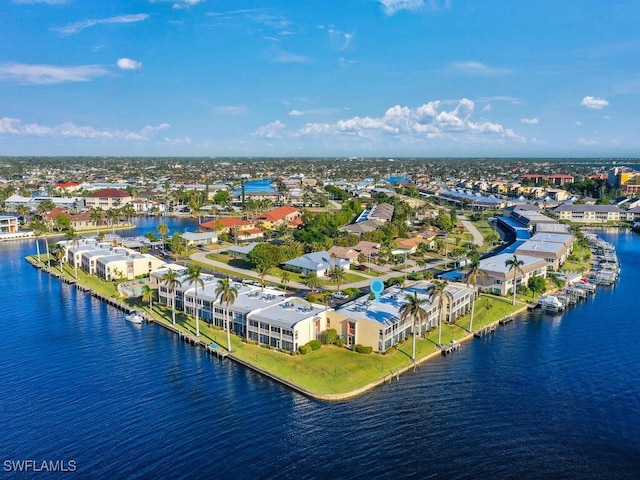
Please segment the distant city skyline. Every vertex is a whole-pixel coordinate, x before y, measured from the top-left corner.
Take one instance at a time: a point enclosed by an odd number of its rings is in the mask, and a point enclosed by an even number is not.
[[[189,0],[133,0],[125,2],[82,2],[78,0],[6,0],[0,20],[4,35],[0,47],[0,155],[216,156],[301,157],[319,156],[456,157],[640,157],[640,132],[637,107],[640,103],[640,67],[636,53],[640,44],[640,0],[605,2],[593,0],[578,1],[464,2],[457,0],[367,0],[284,2]]]

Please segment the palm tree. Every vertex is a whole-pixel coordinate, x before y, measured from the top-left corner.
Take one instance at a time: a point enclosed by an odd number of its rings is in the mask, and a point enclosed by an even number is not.
[[[310,288],[312,293],[314,292],[316,287],[318,287],[319,283],[319,279],[316,272],[310,271],[309,272],[305,274],[303,278],[303,282],[306,286]]]
[[[450,297],[450,294],[445,290],[448,284],[447,280],[442,281],[438,280],[434,280],[432,290],[432,298],[438,298],[438,323],[439,327],[438,340],[438,346],[442,345],[441,344],[442,322],[442,316],[444,301],[445,297]]]
[[[67,237],[71,242],[72,247],[76,247],[78,245],[79,239],[80,238],[77,232],[72,228],[70,228],[67,233]],[[77,262],[75,258],[74,259],[74,273],[76,281],[78,279],[77,268]]]
[[[35,219],[30,222],[31,227],[34,233],[36,240],[36,248],[37,252],[38,262],[42,262],[41,261],[40,253],[39,238],[42,234],[46,232],[46,224],[40,219]]]
[[[467,286],[469,285],[469,281],[473,283],[472,301],[470,319],[469,331],[473,332],[473,324],[475,308],[475,301],[477,293],[477,282],[478,276],[486,276],[486,273],[480,269],[480,262],[479,255],[476,253],[470,256],[469,270],[467,274]]]
[[[64,257],[65,253],[65,249],[58,243],[52,245],[51,250],[50,250],[52,255],[53,255],[57,262],[61,273],[63,273],[62,265],[63,263],[62,261]]]
[[[148,285],[144,285],[142,288],[142,300],[146,302],[147,300],[149,303],[149,307],[152,308],[152,305],[154,296],[154,292],[152,288]]]
[[[259,265],[255,267],[255,271],[257,272],[260,279],[261,287],[263,290],[264,288],[265,282],[264,280],[265,276],[269,274],[271,267],[265,264],[259,264]]]
[[[228,347],[227,348],[230,353],[232,351],[231,346],[229,312],[229,308],[236,300],[238,292],[237,288],[232,286],[228,277],[219,281],[215,291],[216,298],[220,303],[224,305]]]
[[[338,265],[334,265],[336,266],[331,267],[329,271],[329,276],[337,285],[337,290],[340,291],[342,283],[346,282],[347,278],[346,273],[342,267]]]
[[[519,271],[522,276],[522,271],[521,267],[525,262],[519,259],[515,253],[512,258],[505,261],[505,266],[509,267],[509,272],[514,271],[513,280],[513,296],[512,305],[516,305],[516,290],[517,276]]]
[[[103,222],[103,209],[100,207],[92,207],[91,210],[90,217],[96,227],[96,234],[98,234],[99,228],[100,224],[101,226]]]
[[[287,291],[286,286],[290,281],[290,273],[287,271],[283,271],[281,275],[281,282],[283,286],[286,295]]]
[[[163,252],[164,254],[165,250],[166,237],[169,231],[169,229],[167,225],[163,223],[161,223],[157,225],[157,230],[162,240],[163,244]]]
[[[198,291],[198,286],[199,284],[203,290],[204,288],[204,282],[202,278],[202,267],[199,265],[191,265],[186,272],[186,276],[185,281],[193,284],[195,288],[194,300],[195,306],[195,314],[196,332],[196,336],[199,337],[200,335],[198,313],[197,295]]]
[[[412,294],[405,294],[405,300],[407,303],[403,304],[400,310],[400,318],[403,322],[410,318],[413,320],[413,327],[412,360],[415,360],[416,341],[417,333],[422,323],[426,321],[428,317],[427,311],[422,306],[429,303],[429,298],[419,298],[416,291]]]
[[[174,326],[176,324],[175,315],[175,308],[176,288],[182,285],[182,282],[180,281],[181,275],[171,269],[167,269],[169,270],[161,277],[161,282],[166,285],[167,289],[172,291],[172,322]]]

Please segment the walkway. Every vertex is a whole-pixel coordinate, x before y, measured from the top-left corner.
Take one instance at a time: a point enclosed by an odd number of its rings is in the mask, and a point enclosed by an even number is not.
[[[479,247],[481,247],[484,243],[484,238],[475,225],[464,216],[462,215],[458,215],[458,218],[467,231],[473,236],[473,243]]]

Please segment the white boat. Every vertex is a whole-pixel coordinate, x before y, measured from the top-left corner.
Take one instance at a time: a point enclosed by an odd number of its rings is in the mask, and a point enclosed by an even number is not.
[[[539,304],[543,312],[558,313],[564,309],[564,304],[560,300],[560,299],[555,296],[541,296],[539,299]]]
[[[144,319],[142,315],[138,312],[135,309],[125,316],[126,320],[132,323],[140,324],[143,323]]]

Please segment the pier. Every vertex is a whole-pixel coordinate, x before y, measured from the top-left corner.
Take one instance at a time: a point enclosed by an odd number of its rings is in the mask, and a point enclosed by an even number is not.
[[[228,353],[225,349],[219,348],[217,344],[213,343],[204,346],[207,352],[208,353],[214,355],[221,359],[225,359],[228,357]]]
[[[455,351],[459,349],[460,345],[460,341],[454,340],[449,343],[444,345],[440,346],[442,355],[446,355]]]
[[[477,330],[474,333],[474,337],[478,338],[482,338],[484,336],[495,332],[497,328],[497,323],[492,324]]]

